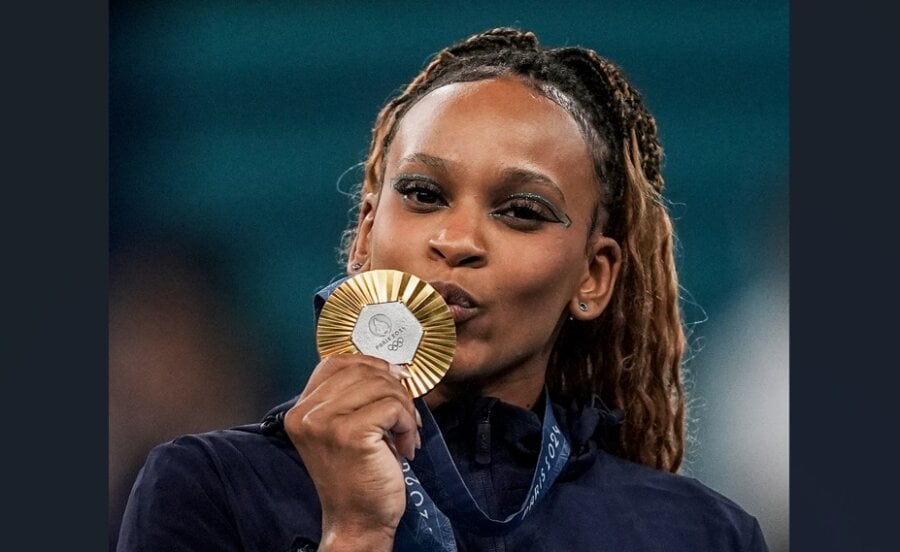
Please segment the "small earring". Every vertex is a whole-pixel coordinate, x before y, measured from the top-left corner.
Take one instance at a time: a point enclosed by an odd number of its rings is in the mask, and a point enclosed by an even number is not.
[[[361,269],[363,265],[362,264],[357,262],[358,263],[354,263],[351,265],[351,269],[355,271]]]
[[[580,310],[583,312],[587,312],[588,308],[588,306],[586,303],[582,302],[580,302],[578,306],[579,310]]]

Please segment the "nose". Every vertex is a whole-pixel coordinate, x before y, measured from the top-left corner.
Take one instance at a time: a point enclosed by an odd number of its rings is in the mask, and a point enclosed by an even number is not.
[[[460,207],[452,207],[445,212],[429,241],[429,247],[432,258],[441,260],[452,267],[462,267],[477,268],[484,265],[486,261],[486,252],[481,233],[481,216],[476,212],[469,212]]]

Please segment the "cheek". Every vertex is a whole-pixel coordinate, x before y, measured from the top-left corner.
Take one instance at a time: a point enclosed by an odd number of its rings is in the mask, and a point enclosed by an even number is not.
[[[583,262],[583,255],[570,251],[572,245],[556,242],[539,245],[533,245],[509,248],[510,255],[505,255],[504,262],[507,276],[500,284],[505,293],[512,295],[518,303],[544,308],[563,308],[577,284]]]
[[[370,239],[370,249],[373,262],[381,264],[383,267],[385,263],[395,263],[401,257],[410,253],[413,248],[413,241],[411,237],[415,235],[404,223],[403,217],[399,217],[394,209],[387,205],[383,205],[379,210],[372,227]]]

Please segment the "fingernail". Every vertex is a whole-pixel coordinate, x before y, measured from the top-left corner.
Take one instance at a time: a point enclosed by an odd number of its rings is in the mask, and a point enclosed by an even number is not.
[[[393,364],[389,364],[389,372],[400,379],[410,378],[412,375],[406,368],[400,365]]]
[[[418,428],[422,428],[423,424],[422,420],[421,415],[417,409],[415,411],[416,419]]]

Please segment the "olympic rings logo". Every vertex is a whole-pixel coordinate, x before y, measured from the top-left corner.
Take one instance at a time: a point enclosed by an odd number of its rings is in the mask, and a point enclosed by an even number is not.
[[[403,345],[403,337],[401,336],[386,346],[389,351],[396,351],[402,347]]]

